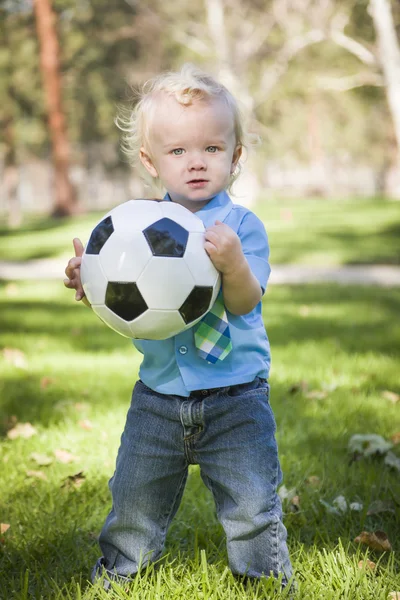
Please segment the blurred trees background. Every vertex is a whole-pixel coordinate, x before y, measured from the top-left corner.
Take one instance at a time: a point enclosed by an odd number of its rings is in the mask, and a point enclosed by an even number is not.
[[[400,5],[391,0],[204,0],[200,3],[121,0],[0,0],[0,123],[1,213],[7,212],[11,224],[20,222],[22,211],[46,211],[61,215],[79,210],[102,209],[143,193],[143,187],[119,151],[119,133],[114,123],[118,105],[128,105],[132,98],[130,86],[137,86],[159,71],[176,67],[189,60],[220,77],[239,98],[250,130],[261,136],[263,143],[254,153],[250,152],[237,201],[250,201],[262,191],[274,194],[333,196],[383,194],[400,197],[399,151],[400,137],[400,52],[399,47]],[[43,11],[46,7],[52,16],[44,24]]]

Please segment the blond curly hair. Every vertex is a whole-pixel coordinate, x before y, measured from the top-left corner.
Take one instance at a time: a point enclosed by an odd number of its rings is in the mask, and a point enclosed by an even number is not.
[[[160,188],[160,182],[153,179],[139,160],[140,149],[143,146],[150,149],[149,134],[154,113],[160,93],[166,93],[171,95],[181,104],[187,106],[200,99],[209,98],[218,98],[224,100],[233,117],[236,146],[246,147],[242,116],[237,101],[228,89],[213,77],[191,64],[186,62],[182,67],[180,71],[163,73],[149,80],[138,90],[133,90],[135,103],[133,109],[121,108],[115,122],[118,127],[122,132],[122,139],[121,146],[131,165],[137,168],[144,180],[149,184],[156,184]],[[241,167],[240,161],[230,179],[229,189],[240,173]]]

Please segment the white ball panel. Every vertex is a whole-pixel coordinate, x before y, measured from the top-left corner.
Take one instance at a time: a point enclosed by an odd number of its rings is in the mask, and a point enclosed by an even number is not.
[[[159,202],[150,200],[130,200],[114,208],[112,212],[112,219],[115,231],[123,238],[128,239],[132,231],[141,231],[146,228],[154,222],[162,218],[163,214]]]
[[[129,242],[120,237],[120,230],[118,227],[100,251],[100,261],[106,276],[109,281],[127,282],[135,282],[142,272],[144,268],[151,258],[152,254],[147,242],[141,231],[131,231]]]
[[[166,217],[176,221],[178,223],[188,231],[191,232],[204,232],[205,228],[203,223],[201,219],[184,207],[176,203],[167,201],[165,202],[159,203],[164,217]]]
[[[119,317],[114,313],[110,309],[104,305],[100,306],[92,306],[94,313],[111,328],[118,333],[126,337],[132,338],[132,335],[130,329],[130,324]]]
[[[165,311],[149,310],[130,324],[131,337],[142,339],[162,340],[172,336],[180,332],[185,328],[185,324],[181,316],[178,311]]]
[[[183,258],[190,270],[193,276],[196,285],[203,286],[213,286],[217,284],[220,277],[218,270],[214,266],[204,248],[204,234],[200,233],[190,233],[184,257]]]
[[[86,296],[91,305],[104,304],[107,285],[108,281],[103,271],[99,257],[99,255],[88,255],[84,253],[82,259],[80,274],[83,287]]]
[[[137,286],[150,309],[162,309],[167,310],[178,309],[184,302],[194,286],[194,280],[185,261],[181,258],[153,257],[146,267],[137,281]]]

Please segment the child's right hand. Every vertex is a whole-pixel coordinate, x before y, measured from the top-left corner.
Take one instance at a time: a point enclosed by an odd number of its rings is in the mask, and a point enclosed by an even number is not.
[[[82,243],[79,238],[74,238],[73,243],[75,253],[75,257],[71,258],[68,262],[65,272],[67,279],[64,279],[64,283],[65,287],[76,290],[75,296],[75,300],[80,301],[85,297],[85,293],[82,286],[80,274],[80,269],[84,248]]]

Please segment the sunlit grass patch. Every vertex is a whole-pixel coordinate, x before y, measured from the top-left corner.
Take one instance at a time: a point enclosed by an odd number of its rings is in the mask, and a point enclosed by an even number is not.
[[[274,581],[244,582],[232,576],[228,568],[223,531],[217,520],[211,494],[202,483],[198,467],[192,466],[183,501],[168,534],[165,557],[157,567],[147,569],[126,589],[117,586],[109,596],[87,582],[99,551],[96,539],[111,503],[107,482],[113,472],[115,459],[141,357],[130,342],[105,327],[89,309],[75,303],[61,282],[16,282],[11,289],[5,283],[0,285],[0,523],[11,525],[0,537],[0,598],[82,598],[207,599],[271,598]],[[271,400],[278,426],[277,436],[284,475],[283,506],[298,587],[296,598],[310,599],[387,600],[390,592],[400,590],[400,474],[384,462],[384,456],[356,457],[349,450],[349,440],[353,434],[377,433],[389,441],[400,430],[399,377],[400,329],[398,323],[400,290],[315,285],[270,287],[264,299],[264,316],[272,347]],[[384,531],[391,542],[394,552],[379,552],[353,542],[362,531]],[[16,425],[26,423],[33,428],[32,436],[10,439],[7,435]],[[337,510],[337,497],[345,498],[346,510]],[[394,454],[400,456],[399,445],[393,445]]]

